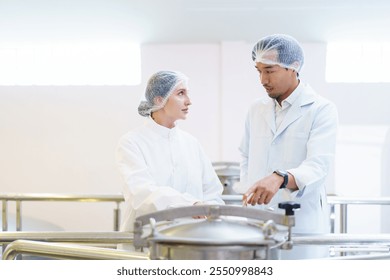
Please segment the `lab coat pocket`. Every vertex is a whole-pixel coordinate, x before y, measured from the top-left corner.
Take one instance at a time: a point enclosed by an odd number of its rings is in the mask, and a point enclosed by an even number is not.
[[[285,135],[285,143],[289,143],[288,144],[284,146],[283,152],[285,159],[285,161],[291,163],[300,163],[306,158],[307,150],[308,135],[306,133],[302,132],[297,132],[295,133],[289,133]],[[292,168],[297,167],[293,164],[293,166],[289,166],[289,168]]]

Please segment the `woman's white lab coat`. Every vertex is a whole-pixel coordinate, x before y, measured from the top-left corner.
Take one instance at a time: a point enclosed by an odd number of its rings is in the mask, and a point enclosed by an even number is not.
[[[268,98],[256,101],[251,107],[247,116],[244,136],[240,148],[243,159],[241,163],[241,182],[236,190],[244,192],[258,180],[270,174],[277,169],[287,170],[294,176],[299,189],[291,194],[290,198],[286,194],[286,190],[279,190],[269,204],[265,208],[271,206],[277,209],[278,202],[292,198],[301,204],[301,210],[296,212],[296,224],[292,232],[299,233],[326,233],[329,229],[329,215],[327,206],[325,182],[330,169],[333,165],[338,121],[338,114],[334,105],[314,92],[310,86],[301,83],[297,88],[297,99],[293,102],[279,128],[275,129],[275,105],[272,99]]]
[[[216,174],[214,168],[202,149],[198,141],[192,136],[176,127],[169,129],[159,125],[149,118],[146,125],[134,131],[129,132],[120,139],[117,151],[117,162],[124,181],[124,195],[126,206],[121,230],[132,231],[135,218],[142,215],[172,207],[190,206],[199,201],[208,204],[223,204],[221,197],[223,187]]]

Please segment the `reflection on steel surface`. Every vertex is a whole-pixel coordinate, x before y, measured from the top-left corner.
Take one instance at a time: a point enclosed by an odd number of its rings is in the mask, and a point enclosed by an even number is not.
[[[18,256],[22,254],[58,259],[79,260],[83,259],[94,260],[148,260],[149,258],[147,254],[138,252],[130,252],[113,249],[71,244],[61,244],[33,241],[17,240],[8,245],[2,256],[2,260],[15,260]]]

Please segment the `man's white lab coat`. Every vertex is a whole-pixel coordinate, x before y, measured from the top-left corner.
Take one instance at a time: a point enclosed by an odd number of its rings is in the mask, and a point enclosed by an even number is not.
[[[301,205],[301,210],[296,212],[296,224],[292,232],[299,233],[326,233],[329,229],[329,215],[327,206],[325,182],[330,169],[333,165],[335,149],[338,120],[337,110],[333,104],[317,94],[307,85],[300,83],[296,90],[296,97],[278,129],[275,124],[275,105],[273,99],[267,98],[256,101],[251,107],[247,116],[244,135],[240,148],[242,156],[241,169],[241,181],[235,190],[243,193],[258,180],[270,174],[277,169],[286,170],[294,176],[299,189],[291,194],[286,196],[286,190],[279,190],[269,204],[263,207],[277,208],[278,202],[285,201],[292,198]]]

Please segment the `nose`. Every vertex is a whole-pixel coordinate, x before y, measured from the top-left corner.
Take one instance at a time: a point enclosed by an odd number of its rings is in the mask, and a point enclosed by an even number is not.
[[[268,83],[268,79],[267,75],[261,74],[260,75],[260,81],[262,85],[266,85]]]
[[[186,106],[192,105],[192,103],[189,97],[187,95],[187,98],[185,102]]]

